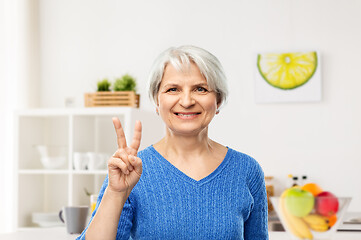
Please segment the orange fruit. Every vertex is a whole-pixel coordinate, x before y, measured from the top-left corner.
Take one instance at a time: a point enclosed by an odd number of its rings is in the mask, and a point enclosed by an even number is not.
[[[337,221],[337,217],[335,213],[334,215],[333,215],[329,217],[327,217],[328,221],[329,221],[328,224],[331,228]]]
[[[315,183],[308,183],[304,185],[300,188],[303,190],[309,191],[310,192],[315,196],[316,196],[323,191],[320,186]]]

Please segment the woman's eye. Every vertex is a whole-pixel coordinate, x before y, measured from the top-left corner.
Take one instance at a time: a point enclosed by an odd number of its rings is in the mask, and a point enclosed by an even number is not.
[[[165,92],[173,92],[177,91],[177,88],[170,88]]]
[[[196,90],[198,92],[208,92],[208,90],[206,88],[202,87],[197,87]]]

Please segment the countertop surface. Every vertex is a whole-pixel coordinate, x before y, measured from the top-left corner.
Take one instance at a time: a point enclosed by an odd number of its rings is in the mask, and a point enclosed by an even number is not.
[[[70,239],[74,240],[79,234],[67,234],[65,227],[57,227],[55,228],[45,228],[25,229],[19,230],[16,232],[4,234],[0,234],[0,239],[3,240],[46,240],[50,239],[55,240],[70,240]],[[337,232],[334,240],[361,240],[361,232]],[[269,240],[288,240],[290,239],[285,232],[269,232]]]

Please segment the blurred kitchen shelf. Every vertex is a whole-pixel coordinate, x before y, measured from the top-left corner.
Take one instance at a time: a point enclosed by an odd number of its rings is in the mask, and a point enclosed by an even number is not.
[[[15,225],[17,229],[32,228],[37,227],[31,220],[31,213],[36,212],[57,212],[65,205],[89,205],[90,201],[88,193],[97,194],[104,181],[107,171],[106,169],[92,170],[73,170],[73,156],[75,152],[88,152],[105,153],[111,155],[117,148],[116,136],[111,118],[115,116],[120,119],[126,136],[127,142],[131,142],[136,120],[142,120],[143,132],[140,150],[158,141],[163,137],[165,129],[158,115],[154,112],[128,107],[98,107],[95,108],[34,109],[29,109],[15,112],[15,157],[16,165],[15,174],[16,178],[14,196],[16,200]],[[47,169],[43,165],[39,151],[38,146],[61,146],[66,147],[62,156],[66,162],[58,169]]]
[[[338,231],[343,231],[348,232],[346,231],[355,232],[361,232],[361,212],[347,212],[345,215],[343,224],[340,225]]]
[[[107,170],[63,170],[59,169],[55,170],[33,169],[21,169],[17,171],[20,174],[69,174],[88,175],[92,174],[97,175],[104,175],[108,174]]]
[[[17,172],[20,174],[69,174],[69,171],[67,170],[52,170],[36,169],[21,169]]]
[[[92,174],[97,175],[104,175],[108,174],[108,171],[106,170],[73,170],[72,172],[73,174],[86,175]]]

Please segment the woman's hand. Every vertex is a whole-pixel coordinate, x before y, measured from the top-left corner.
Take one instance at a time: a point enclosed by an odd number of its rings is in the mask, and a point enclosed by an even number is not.
[[[128,148],[122,126],[118,118],[113,118],[113,123],[116,131],[118,148],[112,157],[108,160],[108,185],[101,202],[96,212],[94,217],[86,231],[86,239],[115,239],[120,216],[125,203],[131,191],[139,180],[142,173],[142,162],[140,158],[136,157],[140,144],[142,127],[140,121],[136,121],[133,139],[131,144]]]
[[[142,173],[142,163],[141,159],[137,157],[137,153],[140,145],[141,139],[141,133],[142,129],[141,122],[137,121],[135,125],[134,133],[132,142],[130,146],[127,146],[125,135],[119,119],[115,117],[112,118],[116,133],[117,139],[118,148],[114,155],[109,159],[108,164],[108,177],[109,179],[108,188],[110,191],[129,194],[130,192],[139,180]]]

